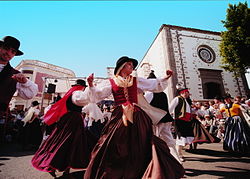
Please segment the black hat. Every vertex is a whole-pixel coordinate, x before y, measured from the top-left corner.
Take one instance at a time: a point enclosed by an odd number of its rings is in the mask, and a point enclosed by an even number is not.
[[[81,79],[77,79],[76,82],[77,83],[71,86],[75,86],[80,85],[86,87],[87,87],[86,82],[85,81]]]
[[[126,62],[132,62],[133,64],[134,70],[135,68],[138,64],[138,61],[136,59],[130,58],[126,56],[122,56],[124,57],[119,58],[117,62],[116,61],[116,66],[114,72],[115,76],[117,72],[120,67]]]
[[[226,93],[224,97],[223,95],[223,99],[229,99],[227,98],[233,99],[229,93]]]
[[[155,80],[156,77],[154,73],[154,69],[153,71],[152,69],[148,77],[147,78],[147,79],[154,78]]]
[[[33,101],[32,104],[32,106],[36,106],[40,104],[38,101]]]
[[[0,45],[4,45],[5,46],[10,47],[16,50],[17,52],[15,56],[18,56],[23,55],[23,51],[22,53],[19,49],[20,45],[20,41],[13,37],[9,36],[6,36],[2,39],[4,40],[0,40]]]
[[[222,98],[221,96],[215,96],[214,99],[219,100],[223,99]]]

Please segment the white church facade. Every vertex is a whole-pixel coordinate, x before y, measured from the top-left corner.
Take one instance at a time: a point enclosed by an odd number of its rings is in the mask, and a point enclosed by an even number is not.
[[[157,77],[164,76],[167,69],[171,69],[175,72],[170,82],[168,87],[165,92],[169,95],[169,100],[176,96],[176,85],[188,88],[191,94],[191,98],[195,100],[203,100],[212,99],[216,96],[222,96],[226,93],[229,93],[233,96],[247,96],[248,91],[249,91],[245,77],[239,78],[235,78],[232,73],[226,71],[220,67],[221,57],[219,51],[219,45],[221,41],[220,32],[215,32],[203,30],[170,25],[164,25],[161,26],[158,34],[151,45],[143,58],[140,62],[137,68],[137,75],[143,77],[147,77],[151,70],[154,70]]]

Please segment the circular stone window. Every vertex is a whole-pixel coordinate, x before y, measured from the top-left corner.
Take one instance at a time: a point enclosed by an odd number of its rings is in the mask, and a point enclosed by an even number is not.
[[[197,50],[199,58],[203,61],[207,63],[211,63],[215,61],[215,53],[209,46],[201,45],[203,46],[199,46]]]

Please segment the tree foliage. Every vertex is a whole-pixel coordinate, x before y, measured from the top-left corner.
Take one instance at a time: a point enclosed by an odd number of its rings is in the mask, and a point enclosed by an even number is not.
[[[250,66],[250,10],[248,6],[247,2],[243,3],[239,2],[239,4],[235,5],[229,4],[229,8],[227,10],[226,20],[222,22],[227,31],[222,32],[222,41],[220,45],[220,54],[222,57],[222,67],[227,71],[233,72],[237,75],[244,74]]]

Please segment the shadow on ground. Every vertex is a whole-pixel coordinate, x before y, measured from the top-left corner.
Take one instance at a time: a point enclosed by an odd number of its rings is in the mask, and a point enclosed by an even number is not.
[[[184,178],[201,177],[207,175],[215,177],[219,179],[248,179],[250,174],[250,156],[243,156],[235,155],[226,151],[222,151],[206,149],[198,149],[195,151],[188,151],[188,153],[196,154],[192,156],[185,157],[186,161],[191,161],[189,162],[195,161],[203,163],[211,163],[219,169],[217,171],[216,169],[210,170],[205,168],[201,169],[185,168],[186,173]],[[232,163],[234,162],[245,163],[246,166],[249,166],[249,168],[246,169],[238,168],[227,166],[222,165],[221,163]],[[196,155],[200,155],[204,156],[205,157],[200,157]],[[225,169],[228,171],[224,171],[220,169]]]
[[[190,169],[186,169],[185,168],[186,172],[185,176],[190,177],[195,177],[204,175],[208,175],[216,177],[219,179],[249,179],[249,176],[250,170],[247,170],[238,168],[234,168],[234,170],[239,170],[234,172],[230,171],[231,172],[226,171],[210,170],[204,170]]]
[[[9,157],[18,157],[32,155],[36,152],[37,149],[35,148],[29,148],[24,150],[21,146],[20,144],[16,143],[1,143],[0,146],[1,144],[0,151],[0,160],[4,160],[2,156],[4,156],[4,158]]]
[[[75,171],[77,172],[72,172],[69,174],[58,177],[55,178],[57,179],[83,179],[84,173],[86,171]]]
[[[197,154],[200,155],[204,155],[214,157],[240,157],[238,158],[243,157],[249,157],[250,159],[250,153],[248,154],[243,154],[245,155],[241,154],[231,153],[227,151],[222,151],[207,149],[197,149],[195,150],[186,150],[187,153]]]

